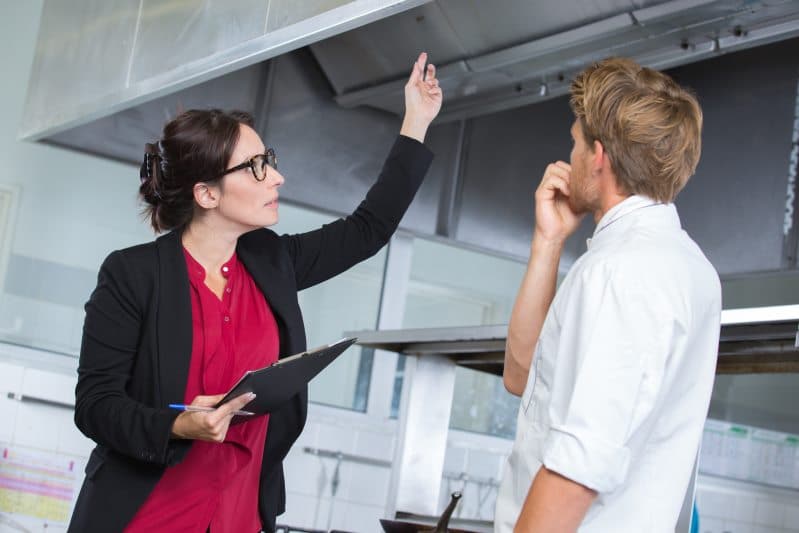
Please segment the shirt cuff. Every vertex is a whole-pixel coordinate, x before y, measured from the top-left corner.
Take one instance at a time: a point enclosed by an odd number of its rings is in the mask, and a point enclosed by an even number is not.
[[[546,468],[599,493],[611,492],[621,485],[626,478],[630,460],[629,448],[616,446],[590,434],[578,433],[563,427],[552,427],[543,446],[543,463]]]

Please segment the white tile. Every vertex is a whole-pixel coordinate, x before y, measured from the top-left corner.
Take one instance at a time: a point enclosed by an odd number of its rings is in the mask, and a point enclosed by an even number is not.
[[[321,512],[326,512],[327,508],[327,504],[323,510],[317,499],[312,497],[287,491],[286,500],[286,512],[277,518],[277,524],[282,524],[302,528],[313,528],[315,520]]]
[[[20,402],[16,400],[10,399],[3,394],[0,398],[0,441],[11,442],[13,439],[18,408]]]
[[[784,530],[782,528],[778,528],[760,525],[754,525],[750,533],[784,533]]]
[[[354,503],[367,505],[386,506],[391,472],[388,468],[354,463],[349,465],[349,478],[345,493],[348,500]]]
[[[722,530],[723,533],[753,533],[756,527],[761,527],[752,524],[749,522],[743,522],[730,520],[728,521],[724,521],[724,526]]]
[[[351,453],[354,448],[356,433],[349,428],[323,423],[318,427],[317,447],[321,450],[325,450],[334,452]]]
[[[697,507],[701,517],[705,516],[723,519],[729,518],[730,510],[734,505],[734,496],[707,490],[697,493]]]
[[[76,455],[88,458],[91,451],[95,446],[95,443],[80,432],[76,426],[71,415],[59,418],[60,425],[58,429],[58,440],[57,451],[63,453]]]
[[[370,506],[334,501],[333,506],[332,520],[329,528],[326,522],[317,526],[326,529],[336,529],[352,532],[365,533],[377,531],[381,529],[379,522],[380,518],[383,518],[384,508],[381,506]]]
[[[756,500],[750,495],[746,494],[735,497],[735,503],[730,510],[729,515],[731,519],[739,522],[754,523]]]
[[[466,472],[472,477],[486,479],[496,479],[499,466],[502,462],[502,457],[494,453],[469,450],[467,461],[467,465]]]
[[[332,473],[331,466],[333,460],[295,451],[296,447],[287,457],[284,463],[284,469],[286,481],[286,490],[314,497],[329,492],[330,477]]]
[[[44,450],[55,450],[58,437],[58,428],[62,422],[61,418],[71,416],[71,412],[58,408],[33,404],[19,403],[16,421],[12,443]]]
[[[723,520],[715,518],[706,518],[700,514],[699,529],[701,533],[723,533],[724,529],[724,524]]]
[[[783,524],[785,512],[785,507],[783,504],[766,500],[757,500],[755,514],[755,523],[759,525],[774,527],[781,527]]]
[[[785,505],[785,512],[783,524],[784,527],[790,530],[799,530],[799,502],[797,502],[797,505]]]
[[[354,450],[354,454],[380,460],[393,461],[395,437],[391,434],[374,432],[362,430],[358,431]]]
[[[75,387],[77,380],[77,376],[69,376],[64,374],[49,372],[34,368],[26,368],[23,375],[22,392],[23,396],[29,396],[67,404],[74,405],[75,399]]]
[[[318,424],[310,420],[309,420],[291,450],[301,450],[306,447],[315,448],[317,443],[318,428]]]
[[[9,392],[17,393],[21,390],[23,377],[24,367],[0,361],[0,394],[4,396]]]
[[[447,447],[445,454],[444,469],[445,474],[451,474],[458,475],[466,470],[468,450],[460,447],[455,447],[451,445]]]
[[[328,498],[321,498],[315,502],[313,507],[308,509],[313,513],[311,526],[312,528],[328,530],[331,529],[327,524],[332,524],[333,516],[333,510],[332,505],[336,503],[341,504],[341,502],[333,502]]]

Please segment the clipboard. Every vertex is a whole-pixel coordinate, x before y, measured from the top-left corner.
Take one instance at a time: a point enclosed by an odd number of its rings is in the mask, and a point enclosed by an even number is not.
[[[269,366],[256,370],[247,371],[214,407],[217,408],[234,398],[246,393],[252,392],[256,394],[256,398],[241,409],[260,415],[266,414],[275,410],[297,393],[311,380],[348,348],[358,340],[354,337],[340,339],[336,342],[280,359]],[[235,416],[231,423],[239,423],[250,419],[251,417]]]

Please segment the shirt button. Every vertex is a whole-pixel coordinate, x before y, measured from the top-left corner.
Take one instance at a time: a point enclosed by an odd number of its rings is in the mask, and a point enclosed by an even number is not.
[[[230,293],[231,291],[231,287],[230,289],[229,287],[225,289],[225,292]]]
[[[224,320],[225,322],[229,322],[230,321],[230,317],[228,316],[224,316]]]
[[[223,266],[222,268],[222,272],[227,273],[229,270],[230,269],[226,266]]]

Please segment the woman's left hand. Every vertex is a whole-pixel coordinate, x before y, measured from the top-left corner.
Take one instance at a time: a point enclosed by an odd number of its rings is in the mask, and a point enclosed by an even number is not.
[[[427,129],[432,121],[437,116],[442,104],[443,94],[436,77],[436,70],[434,64],[428,64],[426,76],[423,75],[427,56],[426,52],[422,52],[415,63],[404,90],[405,98],[405,115],[400,133],[423,142]]]

